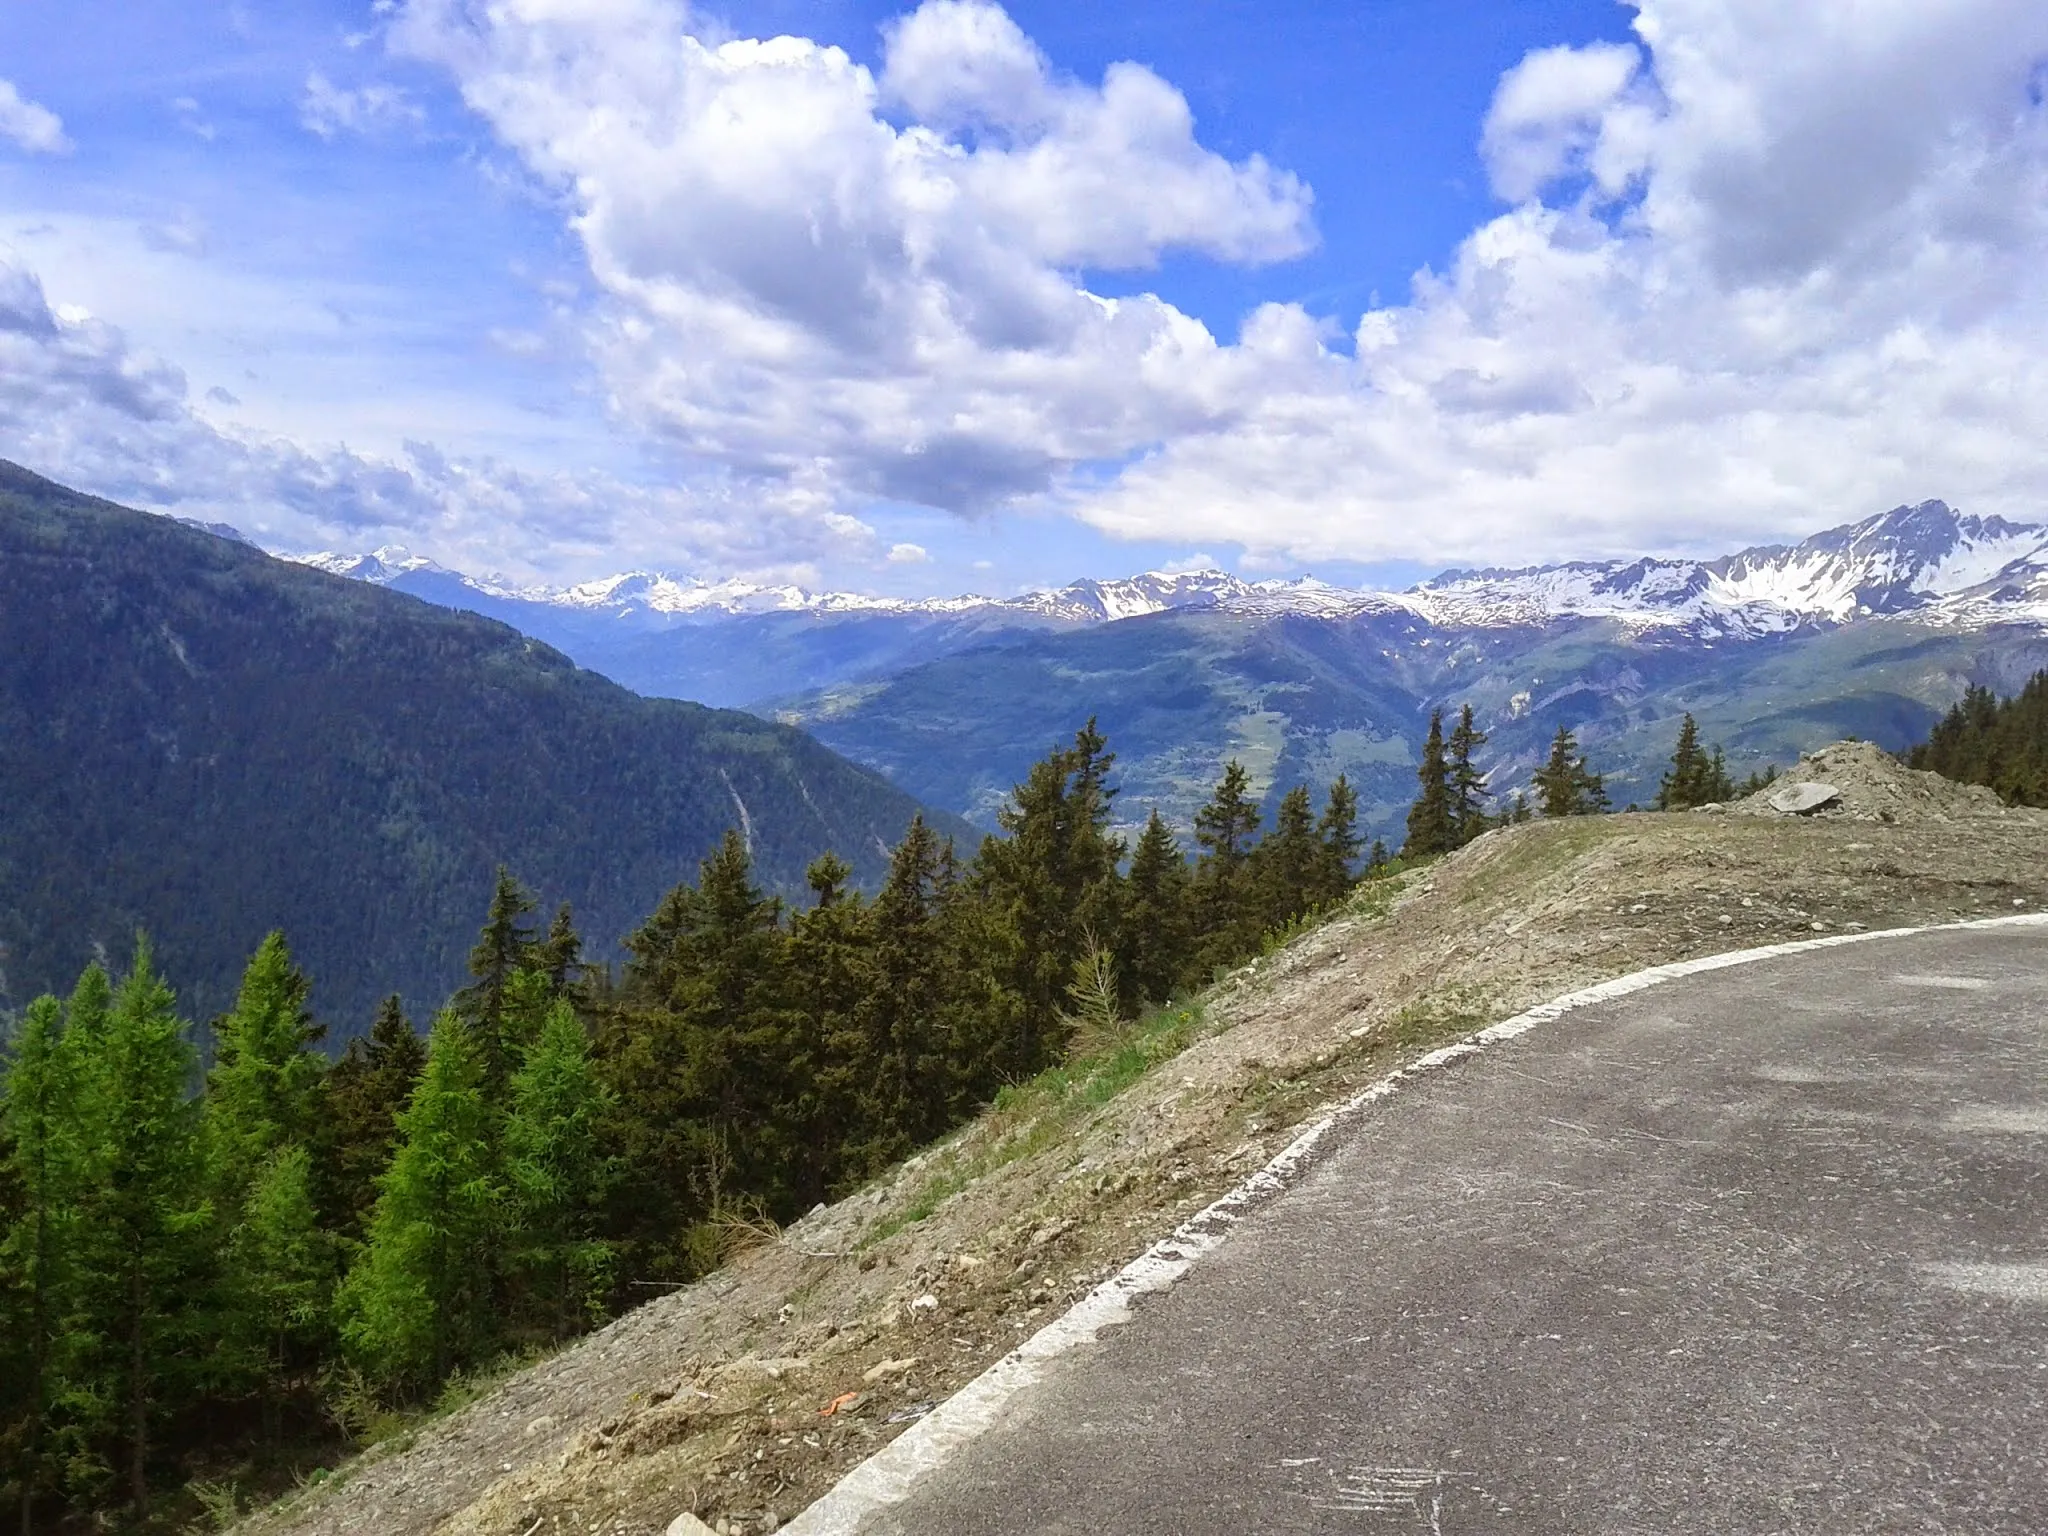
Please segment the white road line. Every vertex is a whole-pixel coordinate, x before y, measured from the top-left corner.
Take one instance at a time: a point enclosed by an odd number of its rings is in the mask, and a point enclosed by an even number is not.
[[[1136,1297],[1169,1289],[1200,1259],[1215,1250],[1254,1207],[1289,1188],[1336,1129],[1418,1077],[1521,1035],[1579,1009],[1617,999],[1673,980],[1804,952],[1940,931],[2048,926],[2048,913],[1825,936],[1654,966],[1560,997],[1423,1056],[1370,1085],[1317,1120],[1265,1166],[1157,1243],[848,1474],[831,1490],[782,1529],[786,1536],[852,1536],[870,1515],[909,1496],[919,1481],[991,1427],[1014,1399],[1046,1376],[1055,1361],[1129,1317]]]

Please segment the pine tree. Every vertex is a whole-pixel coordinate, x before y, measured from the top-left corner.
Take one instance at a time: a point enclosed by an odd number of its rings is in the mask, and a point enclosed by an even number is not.
[[[546,1337],[561,1340],[599,1316],[610,1280],[611,1249],[595,1237],[597,1218],[614,1173],[601,1145],[601,1132],[614,1107],[613,1097],[598,1077],[583,1027],[568,1002],[557,1000],[512,1081],[503,1137],[506,1181],[511,1198],[510,1263],[522,1295],[523,1310]]]
[[[30,1533],[37,1499],[56,1484],[57,1460],[49,1432],[54,1392],[61,1369],[62,1320],[74,1271],[77,1210],[76,1090],[70,1057],[60,1037],[61,1009],[55,997],[43,997],[28,1006],[14,1040],[0,1107],[0,1147],[5,1149],[5,1170],[17,1192],[17,1212],[0,1240],[0,1275],[15,1302],[4,1314],[7,1335],[19,1347],[18,1430],[10,1437],[20,1495],[20,1526]]]
[[[438,1017],[430,1035],[426,1068],[408,1106],[398,1117],[399,1141],[390,1166],[381,1178],[367,1242],[335,1297],[343,1347],[354,1364],[388,1393],[415,1394],[436,1387],[455,1366],[481,1358],[496,1340],[492,1300],[502,1187],[495,1165],[483,1059],[469,1023],[451,1010]]]
[[[1448,740],[1448,793],[1453,846],[1461,847],[1471,842],[1492,825],[1485,809],[1486,777],[1474,764],[1474,753],[1488,741],[1488,735],[1476,728],[1472,706],[1468,703],[1462,706],[1459,719]]]
[[[101,1020],[94,1017],[100,989],[87,972],[79,1062],[81,1157],[79,1300],[71,1326],[82,1364],[72,1397],[89,1438],[119,1451],[129,1503],[138,1519],[147,1513],[152,1438],[161,1421],[189,1401],[196,1380],[195,1330],[207,1315],[211,1268],[206,1240],[213,1214],[202,1193],[205,1164],[192,1089],[197,1055],[175,1013],[175,997],[156,975],[147,943],[138,942],[134,963]]]
[[[1591,771],[1569,727],[1559,726],[1547,762],[1533,777],[1543,815],[1550,817],[1596,814],[1608,808],[1602,777]]]
[[[1349,892],[1355,880],[1354,866],[1363,845],[1357,830],[1357,797],[1346,776],[1340,774],[1331,785],[1317,831],[1319,845],[1315,886],[1317,906],[1333,906]]]
[[[1126,993],[1126,1010],[1134,1012],[1139,1004],[1166,1002],[1185,980],[1190,958],[1189,870],[1181,847],[1155,808],[1133,853],[1125,885],[1119,974]]]
[[[426,1047],[406,1017],[400,998],[393,994],[381,1004],[368,1036],[355,1038],[327,1076],[325,1106],[329,1129],[321,1144],[326,1165],[322,1202],[329,1224],[345,1236],[359,1237],[376,1197],[376,1178],[388,1166],[397,1135],[397,1118],[410,1099],[426,1062]]]
[[[1458,841],[1442,727],[1442,711],[1433,711],[1417,772],[1420,790],[1408,813],[1406,840],[1401,853],[1404,859],[1424,858],[1452,851]]]

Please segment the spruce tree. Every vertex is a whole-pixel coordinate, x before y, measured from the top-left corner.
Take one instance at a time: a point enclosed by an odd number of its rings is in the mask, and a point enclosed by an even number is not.
[[[1317,831],[1319,845],[1316,880],[1316,906],[1333,906],[1349,892],[1355,880],[1354,866],[1363,845],[1357,830],[1357,797],[1346,776],[1340,774],[1331,785]]]
[[[79,1060],[80,1189],[77,1303],[70,1328],[82,1362],[71,1398],[87,1418],[87,1438],[114,1451],[137,1519],[147,1512],[153,1436],[164,1419],[192,1400],[200,1357],[195,1335],[209,1313],[212,1268],[207,1240],[213,1214],[203,1194],[205,1164],[192,1089],[197,1057],[168,986],[156,975],[147,945],[139,940],[133,964],[101,1020],[94,1017],[99,987],[88,979]]]
[[[381,1004],[368,1036],[353,1039],[326,1079],[325,1110],[329,1129],[321,1144],[326,1164],[322,1202],[329,1223],[346,1237],[359,1237],[376,1197],[376,1179],[389,1164],[397,1133],[397,1117],[409,1101],[426,1062],[426,1047],[405,1015],[400,998],[392,994]]]
[[[1608,809],[1602,776],[1591,771],[1570,729],[1561,725],[1554,737],[1547,763],[1532,776],[1545,817],[1558,817],[1594,814]]]
[[[1318,903],[1323,861],[1308,788],[1297,785],[1282,796],[1276,811],[1273,831],[1257,847],[1252,854],[1253,878],[1259,894],[1262,929],[1275,932],[1298,919]]]
[[[1458,841],[1442,724],[1442,711],[1433,711],[1417,771],[1420,790],[1408,813],[1406,838],[1401,852],[1404,859],[1424,858],[1452,851]]]
[[[580,991],[587,969],[582,958],[582,942],[574,924],[571,905],[564,901],[557,909],[546,936],[540,943],[535,958],[536,967],[546,978],[551,991],[556,996],[573,995]]]
[[[486,1082],[493,1092],[501,1088],[514,1055],[504,1037],[507,992],[516,974],[534,967],[539,943],[528,920],[538,908],[532,897],[502,864],[497,870],[486,921],[467,963],[474,982],[456,995],[455,1006],[471,1024],[484,1066]]]
[[[1710,762],[1699,745],[1697,727],[1693,716],[1688,712],[1683,715],[1672,759],[1672,767],[1662,776],[1654,808],[1663,811],[1688,809],[1710,802],[1712,787]]]
[[[493,1152],[483,1057],[468,1021],[451,1010],[438,1016],[429,1038],[427,1064],[409,1104],[398,1118],[399,1141],[390,1166],[382,1176],[367,1240],[335,1298],[342,1342],[350,1360],[385,1392],[413,1395],[433,1389],[457,1366],[482,1358],[498,1338],[491,1305],[503,1188]]]
[[[1191,958],[1189,926],[1189,870],[1181,847],[1155,808],[1134,850],[1125,884],[1119,975],[1127,993],[1126,1011],[1134,1011],[1139,1004],[1166,1002],[1184,981]]]
[[[1453,845],[1459,847],[1471,842],[1492,825],[1485,810],[1486,776],[1475,766],[1474,753],[1488,741],[1488,735],[1476,728],[1472,706],[1468,703],[1462,706],[1458,722],[1448,740],[1448,779],[1449,809]]]
[[[523,1313],[543,1336],[559,1341],[599,1317],[610,1280],[611,1249],[596,1237],[597,1220],[612,1180],[613,1168],[601,1145],[602,1131],[615,1103],[598,1076],[584,1029],[567,1001],[556,1001],[510,1084],[510,1101],[503,1133],[505,1177],[512,1205],[508,1256]]]
[[[1008,985],[1025,1000],[1028,1037],[1015,1043],[1013,1070],[1028,1075],[1057,1059],[1065,1045],[1064,1019],[1075,967],[1091,940],[1114,947],[1118,914],[1118,870],[1126,849],[1109,831],[1116,789],[1107,781],[1115,760],[1093,718],[1076,733],[1071,748],[1056,748],[1034,766],[996,817],[1006,837],[985,841],[976,863],[975,882],[1016,933]]]
[[[797,1028],[790,1041],[791,1079],[798,1087],[788,1106],[797,1160],[790,1173],[794,1202],[805,1209],[829,1196],[842,1178],[847,1143],[857,1140],[864,1084],[856,1017],[874,985],[867,929],[868,909],[858,893],[848,889],[853,872],[847,862],[828,852],[813,862],[806,873],[814,904],[792,920],[789,953],[791,993],[801,1004]]]
[[[1251,878],[1250,860],[1261,812],[1251,795],[1249,775],[1235,759],[1228,762],[1210,801],[1196,812],[1195,833],[1201,851],[1195,872],[1196,974],[1205,976],[1219,966],[1231,964],[1256,950],[1263,928],[1259,894]]]

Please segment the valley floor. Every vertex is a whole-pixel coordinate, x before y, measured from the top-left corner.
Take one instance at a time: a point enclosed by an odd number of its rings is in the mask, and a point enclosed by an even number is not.
[[[416,1434],[393,1440],[243,1528],[267,1536],[376,1531],[382,1536],[536,1536],[556,1532],[661,1533],[684,1510],[731,1534],[776,1530],[851,1467],[1190,1214],[1267,1160],[1316,1112],[1427,1049],[1556,995],[1652,964],[1834,931],[1930,923],[2048,908],[2048,812],[2004,810],[1989,794],[1900,770],[1870,747],[1837,746],[1793,773],[1839,785],[1843,803],[1807,820],[1744,813],[1631,814],[1499,829],[1429,869],[1368,885],[1346,909],[1178,1010],[1168,1010],[1092,1056],[1013,1090],[982,1118],[865,1191],[750,1246],[719,1274],[651,1303]]]

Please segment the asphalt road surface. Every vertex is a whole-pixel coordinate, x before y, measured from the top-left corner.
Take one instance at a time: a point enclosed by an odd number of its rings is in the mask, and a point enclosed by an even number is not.
[[[2048,1532],[2048,931],[1944,932],[1825,950],[1694,977],[1585,1010],[1418,1082],[1364,1114],[1332,1155],[1183,1280],[1014,1402],[1003,1420],[862,1528],[927,1536],[1033,1533],[1623,1533]]]

